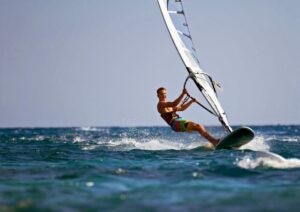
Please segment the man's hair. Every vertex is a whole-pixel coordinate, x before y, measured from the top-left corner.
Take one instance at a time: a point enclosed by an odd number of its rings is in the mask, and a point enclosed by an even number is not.
[[[157,95],[160,91],[165,90],[167,90],[165,89],[167,88],[161,87],[157,89]]]

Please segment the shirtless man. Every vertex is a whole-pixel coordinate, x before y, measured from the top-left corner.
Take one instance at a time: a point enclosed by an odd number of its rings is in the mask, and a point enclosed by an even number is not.
[[[196,100],[192,98],[191,100],[181,105],[179,105],[179,104],[183,98],[187,93],[188,92],[184,89],[181,94],[175,101],[171,102],[167,102],[167,89],[162,87],[157,90],[157,95],[159,99],[159,101],[157,105],[157,109],[161,116],[174,131],[179,132],[189,132],[196,131],[198,132],[205,138],[215,146],[218,144],[218,140],[211,136],[202,125],[195,123],[190,121],[184,120],[175,112],[179,111],[183,111],[187,109],[190,105],[196,101]]]

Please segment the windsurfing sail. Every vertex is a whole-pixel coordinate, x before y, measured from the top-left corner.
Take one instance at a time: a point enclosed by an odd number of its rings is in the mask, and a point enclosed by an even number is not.
[[[162,14],[168,30],[175,46],[182,60],[185,65],[189,75],[185,83],[185,85],[188,79],[192,79],[201,92],[208,103],[210,108],[200,105],[217,117],[223,126],[228,132],[233,132],[228,122],[227,117],[217,98],[215,86],[216,84],[211,77],[200,68],[200,65],[196,51],[186,19],[185,13],[183,9],[182,0],[157,0],[159,4],[160,8]]]

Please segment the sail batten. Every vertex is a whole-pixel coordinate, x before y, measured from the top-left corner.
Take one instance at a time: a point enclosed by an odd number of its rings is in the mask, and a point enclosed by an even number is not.
[[[157,0],[159,4],[165,23],[175,46],[181,58],[190,75],[192,73],[192,78],[201,92],[212,110],[218,116],[219,120],[224,127],[228,131],[232,131],[231,127],[230,127],[225,113],[218,100],[215,92],[214,85],[210,85],[212,81],[211,77],[206,76],[200,66],[199,60],[193,43],[191,34],[190,32],[181,0]]]
[[[183,15],[184,14],[183,11],[170,11],[169,9],[168,13],[173,14],[182,14]]]

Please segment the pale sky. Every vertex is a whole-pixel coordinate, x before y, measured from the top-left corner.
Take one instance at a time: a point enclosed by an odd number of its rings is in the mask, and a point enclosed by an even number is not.
[[[165,26],[156,0],[111,0],[107,1],[95,0],[84,1],[80,0],[0,0],[0,127],[95,126],[166,126],[156,110],[157,99],[155,90],[161,86],[168,87],[170,101],[180,94],[187,73],[176,51]],[[223,86],[224,91],[219,94],[220,102],[227,113],[230,124],[300,124],[300,72],[299,68],[300,36],[300,1],[296,0],[208,0],[184,0],[183,4],[202,68]],[[196,105],[192,105],[186,112],[180,113],[183,117],[205,125],[220,125],[216,119]]]

